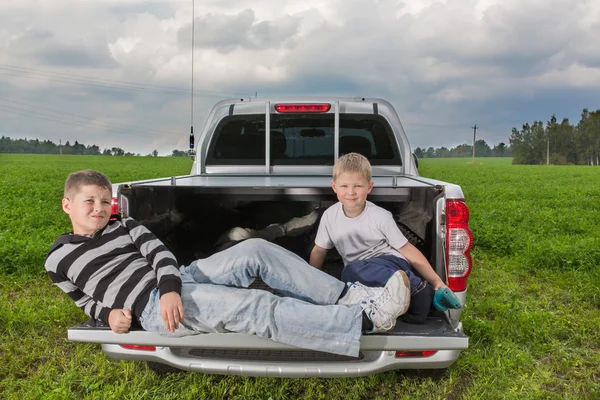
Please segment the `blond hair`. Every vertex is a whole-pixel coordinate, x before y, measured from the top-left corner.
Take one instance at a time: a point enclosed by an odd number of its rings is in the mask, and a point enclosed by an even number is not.
[[[359,153],[352,152],[342,155],[336,162],[333,168],[333,179],[335,180],[343,173],[357,173],[362,174],[370,183],[372,176],[372,170],[371,165],[367,158]]]
[[[103,174],[94,170],[82,170],[69,174],[65,182],[64,189],[64,198],[72,198],[80,191],[82,186],[94,185],[104,189],[108,189],[112,193],[112,185],[109,179]]]

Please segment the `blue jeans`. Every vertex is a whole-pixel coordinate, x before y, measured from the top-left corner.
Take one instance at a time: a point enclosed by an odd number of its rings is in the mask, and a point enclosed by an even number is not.
[[[423,280],[414,273],[411,265],[403,258],[390,254],[363,260],[356,260],[349,263],[344,267],[341,277],[342,281],[347,282],[360,282],[368,286],[375,287],[383,287],[394,273],[399,270],[403,270],[407,275],[410,281],[411,296],[415,294],[422,284]]]
[[[143,328],[165,336],[178,337],[200,333],[233,332],[253,334],[297,347],[357,357],[359,353],[362,322],[362,308],[358,305],[349,306],[335,305],[344,288],[344,283],[309,265],[300,257],[276,245],[261,239],[248,239],[228,249],[180,268],[182,280],[182,301],[184,309],[184,320],[173,334],[167,331],[160,313],[159,292],[155,289],[139,320]],[[267,284],[288,297],[281,297],[264,290],[246,289],[258,276]]]
[[[407,275],[410,281],[411,299],[410,305],[407,312],[403,317],[403,321],[413,324],[423,324],[427,318],[433,297],[433,288],[413,272],[412,266],[403,258],[391,254],[363,260],[356,260],[347,264],[343,269],[341,279],[345,282],[360,282],[368,286],[375,287],[385,286],[390,277],[398,270],[403,270]]]

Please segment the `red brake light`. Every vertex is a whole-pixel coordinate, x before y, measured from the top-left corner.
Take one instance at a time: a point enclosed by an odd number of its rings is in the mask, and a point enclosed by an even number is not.
[[[397,351],[395,355],[396,358],[409,357],[429,357],[437,353],[437,351],[435,350],[425,350],[423,351]]]
[[[134,345],[121,344],[120,346],[123,348],[133,350],[152,351],[156,351],[156,347],[154,346]]]
[[[275,104],[275,110],[280,113],[320,113],[327,112],[331,109],[331,104],[323,103],[318,104]]]
[[[469,213],[468,208],[463,200],[451,200],[446,202],[446,259],[448,282],[449,288],[454,291],[465,291],[467,284],[467,280],[472,268],[472,260],[470,252],[472,245],[472,233],[468,225]]]
[[[113,215],[117,215],[119,214],[118,199],[117,197],[113,197],[111,203],[111,214]]]

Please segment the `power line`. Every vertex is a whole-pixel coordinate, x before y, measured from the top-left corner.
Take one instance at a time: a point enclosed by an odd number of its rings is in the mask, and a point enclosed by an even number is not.
[[[114,128],[102,123],[91,123],[87,122],[71,121],[58,117],[50,115],[46,115],[38,112],[25,110],[15,107],[0,104],[0,111],[6,112],[23,116],[55,122],[57,122],[72,126],[77,126],[96,129],[103,131],[111,131],[121,133],[126,133],[141,136],[159,136],[159,135],[150,135],[140,132],[136,132],[129,129],[118,128]],[[170,133],[160,133],[161,136],[173,136],[176,134]]]
[[[148,88],[136,87],[127,87],[120,85],[112,85],[74,80],[60,77],[32,76],[27,76],[17,73],[9,73],[0,71],[0,75],[11,76],[21,78],[43,81],[47,82],[47,81],[73,84],[110,89],[151,93],[158,93],[170,95],[184,95],[183,92],[159,90]],[[10,72],[16,72],[15,70]]]
[[[402,125],[411,126],[432,127],[437,128],[456,129],[460,130],[467,129],[468,127],[464,125],[457,125],[437,124],[416,123],[406,122],[402,122]]]
[[[185,95],[189,94],[189,90],[182,88],[140,83],[118,80],[113,80],[73,74],[68,74],[32,68],[23,67],[5,64],[0,64],[0,75],[5,75],[30,79],[47,80],[58,82],[85,85],[112,89],[136,91],[151,92],[175,95]],[[212,95],[242,97],[246,95],[200,89],[193,90],[194,95]]]
[[[0,97],[0,101],[11,102],[9,103],[17,104],[36,109],[44,110],[52,113],[68,115],[77,118],[86,120],[86,122],[90,122],[95,120],[94,118],[86,116],[65,112],[55,110],[37,105],[30,104],[23,102],[8,99]],[[144,133],[148,132],[162,135],[166,132],[147,128],[140,128],[136,126],[118,123],[114,123],[108,124],[100,122],[102,124],[110,127],[115,124],[117,128],[122,128],[129,129],[137,131]]]

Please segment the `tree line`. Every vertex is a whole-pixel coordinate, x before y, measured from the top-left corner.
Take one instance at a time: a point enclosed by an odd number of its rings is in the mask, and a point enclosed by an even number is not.
[[[72,144],[68,141],[64,144],[56,144],[49,140],[40,141],[39,139],[13,139],[4,135],[0,139],[0,153],[16,153],[41,154],[87,155],[124,156],[141,156],[140,152],[136,154],[128,152],[119,147],[106,148],[102,150],[95,144],[87,146],[76,141]],[[188,151],[173,150],[171,156],[182,157],[188,155]],[[145,156],[158,156],[158,151],[154,150]]]
[[[589,165],[596,166],[600,165],[600,109],[592,112],[584,108],[579,123],[574,126],[570,124],[568,118],[564,118],[560,124],[554,114],[544,127],[543,121],[536,121],[531,124],[527,123],[523,125],[522,129],[513,128],[510,140],[510,144],[513,155],[513,164],[554,164],[561,165],[570,164]]]
[[[473,145],[462,144],[453,148],[449,149],[445,147],[436,148],[430,147],[426,149],[418,147],[414,150],[414,154],[419,158],[436,158],[459,157],[473,157]],[[483,140],[475,140],[475,157],[512,157],[511,149],[502,142],[492,148]]]

